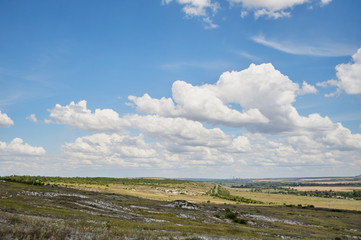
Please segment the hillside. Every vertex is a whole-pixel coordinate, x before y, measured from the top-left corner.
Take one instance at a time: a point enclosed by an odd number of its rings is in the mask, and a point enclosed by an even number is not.
[[[360,240],[361,224],[361,212],[318,208],[314,206],[280,205],[263,202],[243,203],[240,197],[229,200],[225,197],[236,196],[232,189],[210,183],[163,179],[104,179],[94,178],[74,179],[70,178],[46,181],[42,178],[29,177],[17,182],[5,180],[0,181],[0,239],[20,239],[28,237],[32,239],[108,239],[112,238],[129,239],[220,239],[249,238],[271,239],[278,238],[345,238],[354,237]],[[210,192],[212,188],[217,190]]]

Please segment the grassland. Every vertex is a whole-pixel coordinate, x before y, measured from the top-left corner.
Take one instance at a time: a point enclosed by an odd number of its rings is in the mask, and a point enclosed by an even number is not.
[[[325,186],[319,185],[321,186],[308,186],[294,187],[292,188],[298,191],[328,191],[343,192],[350,192],[354,190],[361,190],[361,187],[347,186]]]
[[[253,192],[242,189],[231,188],[208,182],[199,182],[163,179],[111,179],[89,178],[69,178],[20,177],[0,179],[0,239],[270,239],[281,238],[314,239],[361,239],[361,212],[357,210],[361,201],[341,199],[332,199],[304,197],[292,195],[270,194],[262,192]],[[326,200],[335,201],[330,204],[316,201]],[[241,198],[255,200],[245,203]],[[211,194],[211,189],[218,189]]]
[[[296,205],[296,206],[300,205],[305,206],[312,205],[318,208],[324,208],[346,210],[352,210],[361,211],[361,201],[359,200],[340,199],[334,198],[327,198],[304,196],[300,196],[287,194],[279,194],[263,192],[251,192],[250,189],[244,189],[240,190],[236,189],[230,189],[230,192],[234,195],[238,195],[256,200],[265,202],[266,204],[273,205]]]

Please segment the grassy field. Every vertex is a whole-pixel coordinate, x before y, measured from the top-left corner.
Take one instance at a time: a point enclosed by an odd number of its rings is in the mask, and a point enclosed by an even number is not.
[[[55,183],[60,186],[66,186],[84,190],[101,192],[106,193],[112,193],[137,197],[155,200],[165,201],[184,200],[199,203],[205,203],[209,202],[219,204],[233,204],[235,202],[206,194],[216,184],[208,182],[196,182],[186,181],[179,183],[170,184],[166,179],[163,183],[159,182],[154,184],[139,184],[139,183],[99,185],[93,184],[72,184],[61,182]],[[361,201],[355,201],[342,199],[326,198],[311,197],[292,195],[273,194],[262,192],[250,192],[250,189],[236,189],[223,186],[233,195],[238,196],[263,202],[263,205],[287,205],[291,204],[296,205],[300,204],[305,206],[310,205],[314,205],[315,207],[361,211]]]
[[[314,207],[335,209],[352,210],[361,211],[361,200],[351,200],[343,199],[327,198],[313,197],[292,195],[286,194],[288,195],[259,192],[251,192],[250,189],[243,189],[241,190],[232,188],[234,189],[230,189],[231,193],[235,195],[239,195],[244,197],[253,199],[265,202],[266,204],[273,205],[297,205],[301,204],[302,206],[313,205]]]
[[[60,182],[56,183],[59,185],[66,186],[65,185],[84,190],[96,191],[106,193],[112,193],[137,197],[155,200],[167,201],[180,200],[185,200],[197,203],[205,203],[209,202],[219,204],[234,204],[234,202],[226,199],[213,196],[206,193],[216,184],[209,182],[196,182],[186,181],[179,183],[170,184],[165,179],[163,183],[149,184],[111,184],[107,185],[75,184],[68,184]],[[298,205],[300,204],[304,206],[311,205],[321,208],[328,208],[361,211],[361,201],[344,199],[312,197],[302,196],[267,193],[273,191],[251,192],[251,189],[239,189],[222,186],[227,189],[232,195],[263,202],[263,205]],[[298,187],[313,190],[320,187]],[[343,190],[349,187],[333,187],[336,188],[340,188]],[[245,203],[236,203],[240,205]]]
[[[236,239],[269,239],[282,238],[315,239],[361,239],[361,211],[345,211],[340,209],[358,210],[360,201],[303,197],[291,195],[271,194],[259,192],[251,192],[240,189],[229,188],[208,182],[198,182],[163,179],[69,179],[65,178],[49,179],[28,177],[18,181],[0,180],[0,239]],[[264,202],[248,204],[242,202],[243,198]],[[338,207],[338,209],[321,209],[317,207]],[[332,202],[321,202],[328,199]],[[215,189],[212,196],[211,189]]]
[[[317,191],[315,190],[322,191],[327,191],[332,190],[330,191],[345,192],[349,192],[355,190],[361,190],[361,187],[347,186],[348,187],[338,186],[325,186],[319,185],[321,186],[309,186],[293,187],[293,189],[295,189],[298,191]]]

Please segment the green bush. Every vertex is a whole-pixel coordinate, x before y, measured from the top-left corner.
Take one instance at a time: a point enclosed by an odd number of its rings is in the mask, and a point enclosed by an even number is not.
[[[263,204],[263,202],[238,196],[231,195],[229,191],[219,185],[218,186],[218,192],[216,192],[217,187],[216,185],[207,193],[209,194],[216,197],[232,201],[239,202],[247,203],[252,204]]]
[[[243,224],[247,224],[247,220],[238,218],[237,216],[237,212],[233,212],[228,208],[226,208],[225,211],[226,212],[225,217],[232,220],[234,223]]]

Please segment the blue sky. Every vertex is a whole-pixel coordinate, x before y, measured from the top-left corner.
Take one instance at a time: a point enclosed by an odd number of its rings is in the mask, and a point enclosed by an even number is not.
[[[95,1],[1,1],[0,9],[0,175],[22,174],[39,175],[132,177],[137,176],[189,177],[214,177],[219,178],[242,177],[339,176],[357,175],[361,173],[361,17],[361,2],[357,0],[303,0],[299,1],[231,0],[127,0],[103,2]]]

